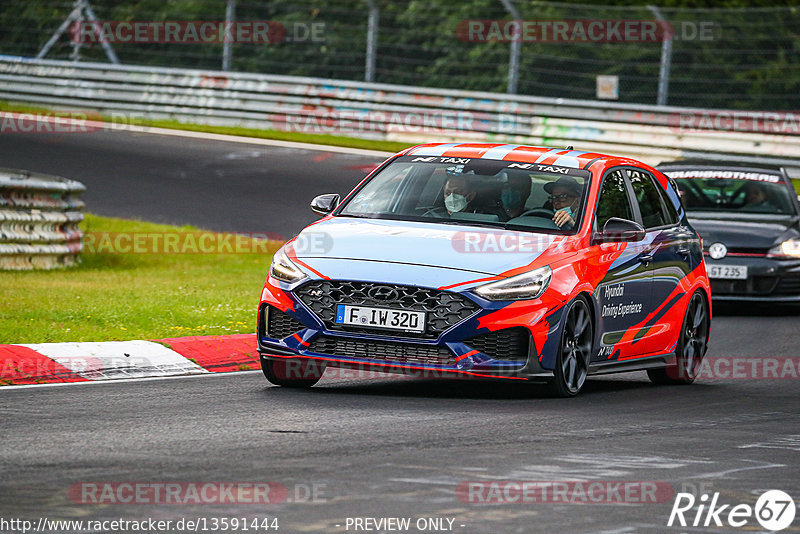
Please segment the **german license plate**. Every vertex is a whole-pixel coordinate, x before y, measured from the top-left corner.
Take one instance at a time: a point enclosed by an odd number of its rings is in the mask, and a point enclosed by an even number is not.
[[[747,266],[717,265],[707,265],[707,270],[709,278],[722,279],[747,279],[748,275],[748,270]]]
[[[338,304],[337,309],[336,320],[337,324],[362,326],[421,333],[425,331],[425,312],[388,309]]]

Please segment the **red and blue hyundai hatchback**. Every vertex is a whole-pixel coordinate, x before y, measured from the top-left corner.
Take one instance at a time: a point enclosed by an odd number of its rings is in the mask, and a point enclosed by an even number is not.
[[[573,150],[516,145],[456,143],[420,145],[389,158],[341,201],[338,195],[321,195],[312,200],[311,208],[323,216],[276,252],[261,295],[258,317],[258,345],[264,373],[271,383],[293,387],[314,386],[328,366],[406,373],[418,376],[454,376],[549,383],[556,395],[575,396],[589,375],[644,370],[655,383],[692,383],[707,349],[710,329],[710,290],[699,236],[689,223],[673,183],[658,170],[631,159]]]

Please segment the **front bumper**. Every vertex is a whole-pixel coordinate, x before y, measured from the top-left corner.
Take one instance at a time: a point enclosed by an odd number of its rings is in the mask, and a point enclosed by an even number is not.
[[[542,367],[538,350],[532,334],[525,324],[511,324],[504,322],[503,327],[493,331],[480,326],[481,319],[497,310],[481,308],[476,314],[451,327],[435,339],[411,339],[383,333],[344,331],[330,328],[298,298],[291,292],[284,292],[294,305],[283,310],[268,302],[262,302],[259,308],[257,337],[259,353],[263,359],[303,358],[326,362],[328,366],[362,369],[427,377],[461,377],[536,380],[552,379],[552,372]]]
[[[728,256],[720,260],[715,260],[705,257],[707,266],[717,265],[722,266],[746,266],[748,270],[748,276],[746,280],[735,280],[710,278],[712,299],[719,301],[782,302],[800,302],[800,260],[782,260],[770,258],[763,256]]]

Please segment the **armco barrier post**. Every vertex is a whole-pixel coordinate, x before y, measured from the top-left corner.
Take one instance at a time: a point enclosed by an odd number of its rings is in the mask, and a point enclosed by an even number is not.
[[[377,51],[379,23],[379,8],[375,0],[364,0],[369,8],[368,21],[368,26],[366,50],[365,79],[366,82],[374,82],[375,76],[375,70]]]
[[[519,34],[510,43],[509,69],[507,85],[507,93],[512,94],[516,94],[518,89],[519,61],[521,49],[522,36]],[[521,24],[521,14],[512,0],[501,0],[503,6],[516,22]]]
[[[233,41],[226,36],[223,46],[222,71],[229,71],[231,67],[232,55],[232,49]],[[227,0],[225,19],[225,24],[226,32],[229,31],[235,21],[236,0]]]
[[[657,105],[666,107],[668,94],[672,51],[672,45],[673,37],[670,35],[663,39],[660,63],[658,91],[657,98]],[[659,21],[666,22],[666,20],[657,6],[646,6]]]
[[[82,234],[77,225],[83,220],[82,210],[85,204],[77,197],[87,188],[79,182],[58,177],[18,170],[0,169],[0,270],[50,269],[75,265],[82,247]]]

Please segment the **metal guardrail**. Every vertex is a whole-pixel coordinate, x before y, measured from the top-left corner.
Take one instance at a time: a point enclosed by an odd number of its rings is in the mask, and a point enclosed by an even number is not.
[[[83,218],[84,203],[77,197],[85,190],[85,186],[79,182],[58,177],[19,170],[0,169],[0,270],[50,269],[75,265],[82,247],[82,233],[78,227]]]
[[[785,133],[775,133],[775,126],[787,116],[762,112],[736,112],[745,132],[700,124],[732,116],[732,111],[637,105],[508,95],[296,77],[30,59],[0,56],[0,99],[62,108],[95,110],[113,117],[120,124],[135,118],[174,119],[183,122],[333,134],[416,143],[432,141],[478,141],[561,146],[572,145],[581,149],[630,156],[651,163],[698,155],[728,159],[745,159],[800,167],[800,115],[789,116],[796,126]],[[680,126],[685,118],[698,119],[691,128]]]

